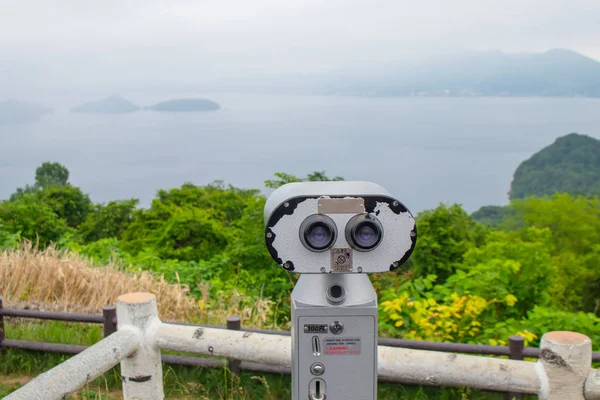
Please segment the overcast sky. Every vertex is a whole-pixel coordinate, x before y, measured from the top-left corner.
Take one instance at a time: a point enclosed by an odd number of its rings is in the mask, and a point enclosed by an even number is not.
[[[382,1],[332,0],[207,0],[186,1],[112,0],[66,0],[60,1],[0,0],[0,63],[0,71],[15,79],[28,73],[48,77],[62,72],[66,78],[74,73],[64,66],[77,65],[77,69],[95,68],[97,75],[126,74],[133,79],[132,70],[147,72],[146,78],[171,77],[187,78],[199,75],[208,80],[237,75],[319,71],[350,67],[396,63],[426,55],[471,49],[484,50],[499,49],[507,52],[542,51],[553,48],[569,48],[600,60],[600,0],[439,0]]]

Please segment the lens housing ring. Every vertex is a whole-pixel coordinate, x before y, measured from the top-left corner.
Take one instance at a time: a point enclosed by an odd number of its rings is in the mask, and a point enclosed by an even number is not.
[[[305,219],[300,226],[299,233],[300,239],[303,245],[309,250],[315,252],[323,252],[331,248],[334,244],[337,238],[337,227],[333,220],[329,217],[323,214],[313,214]],[[317,235],[324,235],[322,241]],[[317,243],[321,241],[324,243]]]
[[[365,212],[364,214],[359,214],[351,218],[346,225],[345,234],[348,244],[355,250],[363,252],[371,251],[380,245],[384,233],[381,222],[374,216]],[[359,233],[372,234],[373,238],[361,238]]]

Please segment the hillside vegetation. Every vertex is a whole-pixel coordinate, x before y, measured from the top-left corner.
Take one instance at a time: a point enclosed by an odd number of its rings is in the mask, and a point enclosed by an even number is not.
[[[198,319],[201,312],[193,298],[188,295],[188,289],[177,284],[171,284],[147,271],[121,271],[115,265],[95,266],[87,259],[76,253],[51,247],[41,250],[34,248],[30,242],[25,242],[18,248],[5,249],[0,254],[0,290],[6,307],[26,304],[30,307],[60,311],[100,313],[104,305],[114,305],[118,296],[123,293],[141,291],[154,293],[157,297],[159,311],[162,317],[168,320],[181,320]]]
[[[10,199],[0,202],[0,233],[2,294],[20,302],[52,301],[52,295],[69,303],[98,306],[114,301],[114,295],[134,289],[170,291],[184,306],[181,312],[192,319],[222,321],[226,315],[241,314],[244,326],[284,329],[289,328],[290,309],[289,296],[297,277],[273,263],[264,243],[263,210],[266,198],[259,190],[241,189],[218,182],[203,186],[187,183],[178,188],[159,190],[148,209],[137,208],[137,199],[117,200],[98,205],[78,188],[69,183],[69,171],[58,163],[45,163],[36,170],[34,183],[16,190]],[[417,247],[402,271],[370,276],[380,299],[379,330],[381,335],[411,339],[492,344],[506,344],[509,336],[517,334],[524,337],[527,345],[537,346],[543,333],[555,330],[578,331],[591,337],[596,350],[600,348],[600,198],[556,193],[544,198],[531,197],[513,200],[498,229],[477,222],[458,205],[441,204],[416,216],[419,233]],[[299,180],[331,180],[322,172],[316,172],[302,178],[280,172],[265,183],[268,188]],[[100,290],[91,300],[70,295],[79,288]],[[76,275],[83,274],[83,278],[66,278],[65,272],[74,265]],[[40,251],[23,244],[27,240],[38,243]],[[163,277],[152,283],[142,276]],[[27,277],[22,285],[17,274]],[[272,398],[287,398],[285,393]],[[171,284],[160,283],[162,278]]]
[[[419,232],[417,247],[403,272],[371,276],[381,298],[380,332],[386,335],[431,340],[477,343],[504,343],[510,335],[521,333],[534,345],[543,332],[553,329],[577,330],[593,336],[600,336],[600,270],[597,266],[600,250],[600,199],[558,194],[548,198],[531,198],[513,201],[511,209],[518,224],[502,229],[493,229],[477,223],[458,205],[443,205],[416,215]],[[37,241],[40,247],[55,246],[90,258],[98,265],[113,264],[125,271],[149,271],[172,283],[184,285],[195,300],[228,299],[236,293],[248,307],[261,299],[271,305],[264,320],[268,327],[287,327],[289,322],[289,295],[297,278],[274,263],[264,245],[263,209],[266,198],[257,190],[240,189],[217,182],[204,187],[188,183],[178,188],[159,191],[148,209],[138,209],[135,198],[94,205],[89,197],[68,182],[69,171],[59,164],[47,163],[37,169],[35,184],[17,190],[8,201],[0,203],[0,243],[4,248],[18,247],[24,239]],[[300,178],[281,173],[265,184],[274,187]],[[323,173],[312,173],[303,180],[329,180]]]
[[[576,195],[589,195],[593,196],[600,195],[600,141],[589,136],[573,133],[559,138],[552,144],[536,153],[530,158],[522,162],[515,172],[510,191],[510,199],[518,199],[533,196],[544,196],[556,193],[568,193]]]

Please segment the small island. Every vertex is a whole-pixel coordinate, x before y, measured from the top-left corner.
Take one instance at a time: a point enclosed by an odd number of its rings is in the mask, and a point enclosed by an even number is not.
[[[85,103],[71,109],[71,112],[78,113],[114,114],[131,113],[140,110],[140,107],[120,96],[111,96],[102,100]]]
[[[209,111],[215,111],[220,109],[220,105],[217,103],[207,99],[175,99],[158,103],[145,109],[150,110],[164,112],[186,112]]]
[[[51,112],[52,110],[34,103],[20,101],[12,99],[0,103],[0,125],[9,124],[25,123],[38,121],[43,116]]]

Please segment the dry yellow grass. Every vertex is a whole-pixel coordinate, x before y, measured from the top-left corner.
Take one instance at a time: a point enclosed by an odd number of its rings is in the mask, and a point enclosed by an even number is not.
[[[72,312],[81,310],[100,312],[104,305],[114,305],[118,296],[125,293],[140,291],[154,293],[157,297],[159,313],[163,320],[197,320],[202,311],[194,299],[188,295],[188,288],[166,282],[162,277],[155,276],[147,272],[129,273],[121,271],[115,266],[92,267],[89,260],[75,253],[51,247],[41,251],[30,243],[23,243],[19,249],[4,250],[0,254],[0,293],[6,306],[28,305],[32,308],[42,308]]]

